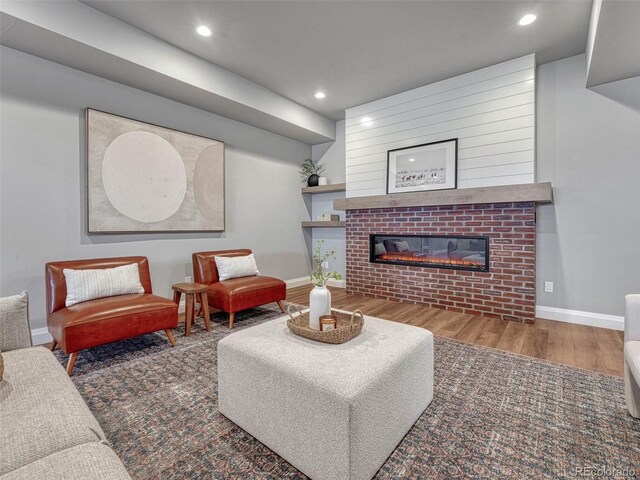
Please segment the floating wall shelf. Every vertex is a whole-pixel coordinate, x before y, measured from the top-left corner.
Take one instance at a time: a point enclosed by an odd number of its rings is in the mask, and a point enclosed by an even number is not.
[[[335,199],[333,205],[334,210],[350,210],[406,207],[481,204],[522,202],[553,203],[553,193],[551,183],[541,183],[470,188],[425,192],[405,193]]]
[[[302,221],[302,227],[307,228],[315,228],[313,227],[322,228],[338,228],[345,227],[345,221]]]
[[[336,184],[325,185],[313,187],[303,187],[301,190],[302,193],[308,193],[312,194],[317,193],[324,193],[346,191],[346,183],[340,183]]]

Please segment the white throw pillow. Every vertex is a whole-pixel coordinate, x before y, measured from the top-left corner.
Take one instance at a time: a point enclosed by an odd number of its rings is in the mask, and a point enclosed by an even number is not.
[[[144,293],[144,289],[141,284],[138,265],[134,263],[127,265],[106,269],[86,269],[82,270],[64,269],[63,272],[65,276],[67,291],[65,303],[67,307],[83,302],[99,298],[129,294]]]
[[[218,256],[214,257],[218,271],[219,280],[223,281],[234,278],[259,275],[259,271],[253,254],[245,256],[238,256],[232,257]]]
[[[398,250],[398,252],[406,252],[410,250],[407,242],[405,241],[398,241],[394,243],[396,244],[395,245]]]
[[[376,256],[383,255],[387,253],[386,249],[382,243],[376,243],[375,246],[375,254]]]

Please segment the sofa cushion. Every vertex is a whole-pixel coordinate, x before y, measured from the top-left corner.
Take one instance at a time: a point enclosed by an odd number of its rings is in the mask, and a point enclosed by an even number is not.
[[[64,306],[69,307],[78,303],[100,298],[127,294],[144,293],[144,289],[141,283],[138,265],[135,263],[112,268],[98,269],[81,269],[77,270],[65,268],[63,272],[65,277],[67,294]]]
[[[44,457],[8,473],[0,477],[1,480],[88,480],[131,480],[124,466],[113,450],[103,443],[92,442],[78,445]]]
[[[42,347],[32,347],[4,353],[5,367],[5,378],[0,384],[0,475],[1,475],[59,451],[87,442],[93,442],[105,439],[103,431],[91,413],[65,371],[50,351]]]
[[[624,356],[627,364],[631,373],[638,383],[640,383],[640,341],[627,341],[624,345]]]
[[[287,284],[281,280],[273,277],[261,276],[257,276],[255,277],[244,277],[216,283],[209,287],[209,291],[218,291],[233,295],[247,293],[272,287],[280,287]]]
[[[5,351],[31,346],[30,328],[28,322],[28,293],[25,291],[18,295],[0,298],[0,350]]]
[[[209,286],[208,293],[209,303],[215,308],[230,312],[234,312],[284,299],[286,298],[286,284],[281,280],[276,278],[264,276],[256,276],[254,277],[244,277],[215,283]]]
[[[178,305],[168,299],[151,294],[131,294],[97,299],[60,309],[50,315],[48,324],[50,332],[66,353],[71,353],[95,346],[160,330],[176,327],[178,322]]]

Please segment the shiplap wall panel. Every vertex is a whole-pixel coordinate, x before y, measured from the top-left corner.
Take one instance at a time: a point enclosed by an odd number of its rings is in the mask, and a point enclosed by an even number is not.
[[[501,175],[497,177],[492,177],[476,178],[474,181],[475,186],[482,187],[522,184],[529,183],[534,183],[528,180],[532,175],[528,173],[527,174],[517,175]]]
[[[378,195],[386,193],[387,155],[388,150],[458,137],[458,188],[527,183],[535,183],[535,56],[529,55],[514,60],[352,108],[346,111],[346,163],[347,197]]]
[[[522,128],[534,128],[534,115],[526,115],[519,117],[473,126],[447,130],[440,130],[432,134],[425,137],[425,142],[435,141],[442,138],[453,138],[458,137],[460,142],[464,140],[470,140],[476,138],[483,138],[495,133],[500,134],[506,133]],[[359,149],[353,151],[351,158],[351,165],[356,165],[368,163],[368,156],[378,153],[382,153],[386,156],[386,149],[379,145]]]
[[[479,168],[497,165],[507,165],[523,163],[529,163],[529,155],[528,151],[521,151],[519,152],[510,152],[506,154],[498,155],[492,155],[484,157],[477,157],[466,159],[459,159],[458,164],[458,171],[475,168]]]
[[[384,128],[385,132],[401,131],[419,122],[423,124],[429,124],[438,119],[436,115],[440,113],[458,112],[458,115],[449,115],[455,118],[480,113],[485,113],[488,108],[494,110],[506,107],[530,102],[531,95],[534,91],[533,86],[530,81],[523,81],[515,86],[500,88],[481,94],[464,97],[434,105],[415,108],[409,112],[389,116],[373,120],[375,127],[364,127],[362,121],[351,129],[360,131],[350,132],[348,138],[354,141],[376,136],[376,132]],[[517,101],[524,97],[526,101]]]
[[[370,133],[369,137],[361,139],[352,139],[348,134],[346,142],[350,147],[356,149],[371,145],[383,145],[408,135],[417,136],[429,134],[437,126],[445,126],[450,129],[459,126],[471,126],[518,116],[526,114],[534,103],[534,93],[532,92],[526,96],[509,97],[484,104],[423,117],[407,124],[378,128]]]
[[[534,126],[529,127],[525,127],[494,133],[477,136],[466,137],[459,139],[459,148],[466,148],[497,143],[501,141],[509,141],[526,139],[530,139],[534,138]]]
[[[533,116],[533,104],[527,104],[482,114],[477,116],[457,118],[449,121],[407,130],[389,135],[383,135],[363,141],[350,142],[347,140],[346,145],[347,153],[353,151],[354,155],[359,156],[364,155],[364,149],[370,149],[378,147],[368,152],[386,151],[393,148],[400,143],[407,146],[419,144],[421,139],[435,136],[439,139],[450,138],[458,129],[518,118],[529,115]],[[506,129],[511,124],[507,121]]]

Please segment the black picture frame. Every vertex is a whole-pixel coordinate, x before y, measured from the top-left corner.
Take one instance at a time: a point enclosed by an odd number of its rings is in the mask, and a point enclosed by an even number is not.
[[[458,137],[444,140],[394,149],[387,151],[387,167],[386,194],[457,189],[458,153]],[[416,167],[411,167],[410,162],[415,162]],[[444,153],[444,159],[437,158]],[[418,168],[422,165],[422,169]]]

